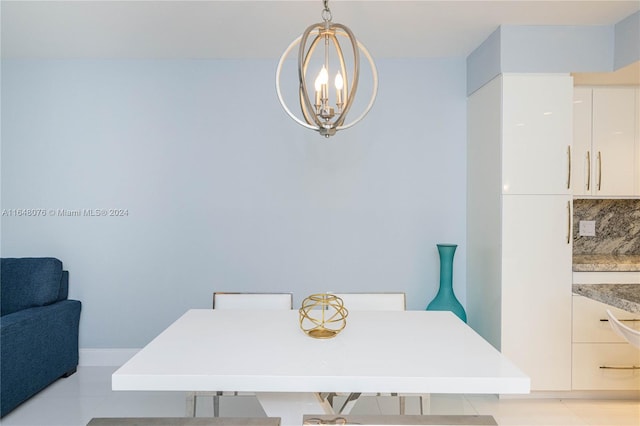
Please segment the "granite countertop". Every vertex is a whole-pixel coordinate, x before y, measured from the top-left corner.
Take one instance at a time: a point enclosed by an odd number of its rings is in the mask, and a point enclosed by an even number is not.
[[[573,255],[573,272],[616,271],[640,271],[640,255]]]
[[[633,313],[640,313],[640,284],[573,284],[572,289],[575,294],[581,295],[598,301]]]

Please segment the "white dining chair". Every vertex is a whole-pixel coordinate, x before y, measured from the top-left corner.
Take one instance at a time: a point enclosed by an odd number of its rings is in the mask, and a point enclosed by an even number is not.
[[[345,307],[349,311],[402,311],[406,310],[406,296],[404,292],[385,292],[363,293],[330,293],[342,299]],[[340,414],[348,414],[355,404],[360,394],[353,393],[347,395],[346,399],[342,406],[338,411]],[[401,415],[405,414],[406,400],[406,395],[399,395],[396,393],[386,394],[399,397],[399,412]],[[424,407],[428,407],[430,399],[428,395],[419,395],[420,405],[420,415],[425,411]],[[327,397],[331,403],[334,396],[339,395],[336,393],[328,393]],[[377,396],[384,395],[379,393]]]
[[[219,310],[241,309],[256,310],[262,309],[271,310],[291,310],[293,307],[293,298],[292,293],[258,293],[236,292],[214,292],[212,307]],[[190,392],[187,396],[186,406],[187,417],[195,417],[198,397],[209,397],[213,398],[213,411],[214,417],[219,417],[219,404],[221,396],[226,395],[237,396],[238,392],[225,393],[221,391],[217,391],[207,392],[200,391],[196,392]]]
[[[640,349],[640,331],[634,329],[629,327],[616,318],[611,311],[607,309],[607,314],[610,325],[614,332],[623,338],[632,345]]]

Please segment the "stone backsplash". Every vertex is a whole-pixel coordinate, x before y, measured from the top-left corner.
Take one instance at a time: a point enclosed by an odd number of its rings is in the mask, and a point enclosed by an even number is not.
[[[640,255],[640,199],[575,199],[573,203],[574,213],[573,232],[574,238],[573,255],[609,254],[614,255]],[[579,231],[580,220],[595,221],[595,236],[580,236]]]

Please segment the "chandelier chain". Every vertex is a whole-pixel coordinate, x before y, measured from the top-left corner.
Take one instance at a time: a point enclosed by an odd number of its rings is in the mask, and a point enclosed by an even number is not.
[[[328,0],[323,0],[324,8],[322,12],[322,17],[325,22],[328,22],[332,20],[332,15],[328,5]]]

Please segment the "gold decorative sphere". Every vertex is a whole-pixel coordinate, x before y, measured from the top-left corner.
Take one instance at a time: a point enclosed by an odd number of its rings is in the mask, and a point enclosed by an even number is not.
[[[303,300],[302,306],[299,310],[299,315],[300,327],[305,333],[311,337],[321,339],[333,338],[345,328],[348,311],[345,307],[342,299],[332,294],[325,293],[321,294],[313,294]]]

